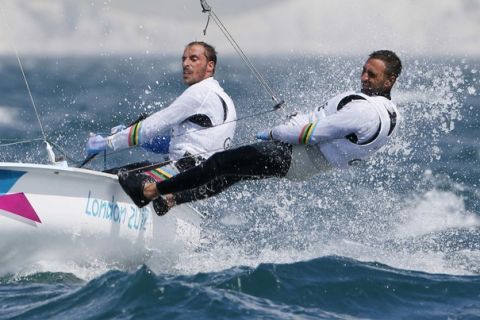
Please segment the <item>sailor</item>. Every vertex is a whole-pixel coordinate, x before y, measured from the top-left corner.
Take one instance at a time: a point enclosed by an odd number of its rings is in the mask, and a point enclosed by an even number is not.
[[[183,80],[188,87],[174,102],[167,107],[128,127],[120,126],[112,128],[112,134],[106,137],[96,135],[89,138],[86,148],[88,154],[94,154],[108,149],[119,150],[136,146],[140,146],[149,151],[167,154],[171,162],[166,166],[152,170],[143,173],[142,180],[147,176],[156,181],[161,181],[198,164],[217,151],[221,151],[229,146],[233,138],[236,125],[236,111],[232,100],[213,77],[217,61],[217,53],[212,46],[204,42],[192,42],[186,45],[182,58]],[[146,205],[141,201],[135,201],[138,206]]]
[[[401,61],[394,52],[387,50],[379,50],[370,54],[363,67],[361,75],[361,92],[345,92],[318,106],[310,114],[298,114],[291,117],[287,123],[259,133],[256,137],[264,141],[217,153],[203,163],[168,180],[158,183],[151,183],[144,186],[137,184],[131,174],[120,175],[120,183],[131,197],[139,196],[134,190],[141,188],[144,193],[139,195],[145,202],[155,199],[156,208],[164,208],[164,214],[174,205],[208,197],[225,189],[237,181],[273,177],[283,177],[296,180],[304,180],[320,172],[337,168],[347,168],[369,157],[387,143],[397,128],[398,111],[390,96],[391,90],[401,72],[402,66]],[[205,184],[207,192],[200,192]]]

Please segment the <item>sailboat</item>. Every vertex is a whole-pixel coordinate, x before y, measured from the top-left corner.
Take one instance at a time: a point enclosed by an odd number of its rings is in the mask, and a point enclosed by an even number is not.
[[[190,205],[182,205],[173,208],[166,216],[158,217],[150,205],[139,209],[125,193],[120,186],[116,175],[93,170],[71,167],[64,161],[47,164],[17,163],[0,163],[0,270],[9,271],[8,266],[33,263],[43,259],[70,259],[77,260],[104,259],[115,261],[119,259],[137,260],[140,264],[152,250],[161,251],[167,246],[194,246],[200,240],[200,224],[204,216]]]
[[[184,204],[174,207],[165,215],[160,217],[156,215],[151,204],[139,209],[123,191],[116,175],[108,173],[69,166],[65,160],[58,160],[46,136],[20,60],[15,49],[17,58],[31,102],[41,129],[50,164],[0,162],[0,243],[0,272],[15,271],[15,266],[22,264],[37,263],[43,259],[60,259],[79,262],[95,261],[100,258],[104,261],[117,262],[124,259],[137,265],[147,259],[152,251],[168,250],[182,246],[195,246],[201,242],[200,226],[204,215],[190,205]],[[275,103],[269,112],[274,112],[282,107],[284,101],[277,98],[272,89],[241,49],[215,13],[205,0],[200,0],[203,12],[209,14],[204,33],[206,32],[210,18],[214,21],[253,74]]]
[[[100,260],[115,263],[125,259],[136,265],[143,263],[153,251],[161,251],[174,246],[193,246],[199,243],[200,235],[200,225],[204,215],[190,205],[180,205],[172,208],[168,214],[161,217],[157,216],[151,204],[139,209],[122,189],[115,174],[70,166],[67,161],[58,159],[45,133],[44,127],[38,113],[19,55],[15,48],[15,53],[30,99],[42,133],[42,140],[46,147],[49,164],[6,162],[0,162],[0,273],[16,272],[19,265],[25,266],[43,261],[70,261],[81,264]]]

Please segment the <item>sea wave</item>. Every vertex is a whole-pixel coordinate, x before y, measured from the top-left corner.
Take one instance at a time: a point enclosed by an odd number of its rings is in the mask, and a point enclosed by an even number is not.
[[[63,275],[44,275],[22,279],[30,285],[29,295],[21,296],[15,287],[9,287],[9,296],[15,297],[15,307],[8,304],[9,297],[2,294],[0,301],[5,307],[0,310],[0,316],[10,316],[25,319],[56,318],[82,319],[89,318],[134,318],[153,319],[166,317],[180,319],[194,318],[201,319],[223,319],[227,317],[237,319],[263,318],[274,319],[292,318],[321,319],[369,318],[373,319],[396,318],[415,318],[434,319],[440,317],[468,317],[479,311],[480,307],[477,297],[480,291],[480,278],[476,276],[459,276],[437,275],[394,269],[378,263],[364,263],[340,257],[332,256],[288,264],[262,264],[254,268],[238,266],[221,272],[196,274],[189,276],[174,276],[155,273],[144,265],[134,272],[110,271],[84,284]],[[46,279],[50,279],[48,288],[37,286]],[[418,300],[424,301],[420,306]]]

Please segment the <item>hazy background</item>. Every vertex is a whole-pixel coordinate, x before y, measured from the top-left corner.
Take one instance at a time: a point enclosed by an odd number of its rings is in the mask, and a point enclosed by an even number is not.
[[[406,0],[396,1],[374,0],[337,0],[333,1],[307,0],[210,0],[209,3],[244,50],[251,55],[266,55],[270,54],[289,55],[320,54],[361,55],[379,48],[390,48],[402,55],[423,55],[480,57],[480,0]],[[192,40],[205,40],[215,45],[222,55],[234,52],[211,20],[206,38],[202,33],[208,15],[202,14],[199,0],[160,1],[156,0],[5,0],[0,3],[1,14],[0,31],[0,54],[11,54],[16,46],[21,55],[113,55],[120,54],[163,55],[180,54],[184,44]]]

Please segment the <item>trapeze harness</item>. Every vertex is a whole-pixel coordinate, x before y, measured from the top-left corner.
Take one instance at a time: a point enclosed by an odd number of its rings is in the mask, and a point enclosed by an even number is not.
[[[358,138],[354,132],[341,139],[337,139],[326,141],[313,145],[293,145],[291,162],[286,178],[293,180],[303,180],[312,176],[321,171],[325,171],[334,168],[345,168],[358,163],[366,159],[386,144],[396,128],[398,111],[394,103],[390,100],[381,96],[369,96],[362,93],[358,93],[351,91],[337,96],[331,99],[326,103],[317,109],[314,113],[319,122],[324,118],[329,116],[339,111],[349,103],[353,101],[364,101],[375,110],[378,115],[379,123],[377,131],[366,141],[359,143]]]

